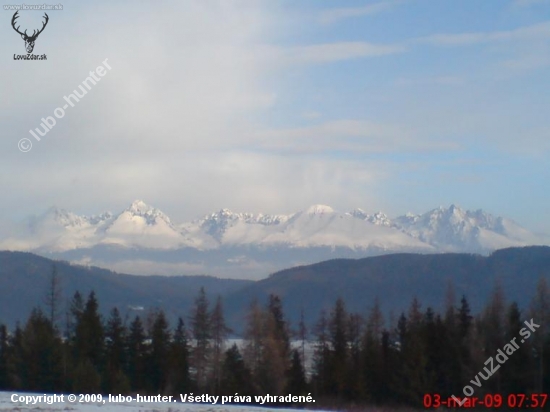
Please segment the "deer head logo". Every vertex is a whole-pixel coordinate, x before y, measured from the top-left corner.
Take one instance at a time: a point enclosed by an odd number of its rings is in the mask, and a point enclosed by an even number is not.
[[[17,11],[13,16],[12,21],[12,26],[17,33],[20,34],[25,43],[26,50],[28,54],[32,53],[34,48],[35,42],[40,33],[42,32],[48,23],[49,19],[48,15],[45,13],[44,19],[43,26],[39,31],[34,30],[32,35],[30,36],[27,35],[27,30],[24,32],[19,31],[19,26],[15,28],[16,20],[19,16]]]

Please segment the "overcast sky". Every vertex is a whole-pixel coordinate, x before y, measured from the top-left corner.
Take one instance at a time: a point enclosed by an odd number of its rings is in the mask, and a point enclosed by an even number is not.
[[[36,40],[34,54],[47,54],[47,61],[14,61],[13,54],[26,54],[24,42],[10,25],[14,11],[1,10],[0,81],[0,188],[3,219],[15,221],[57,205],[80,214],[96,214],[108,209],[116,213],[138,198],[163,210],[176,221],[186,221],[225,207],[238,211],[288,213],[322,202],[342,211],[359,207],[371,212],[381,209],[391,216],[455,204],[512,218],[531,230],[550,232],[550,0],[413,0],[373,2],[365,1],[277,1],[186,0],[180,1],[124,1],[63,2],[63,11],[48,11],[49,24]],[[106,59],[112,68],[39,143],[28,132],[65,103],[63,99]],[[21,11],[18,24],[30,31],[41,26],[42,11]],[[26,154],[17,149],[21,138],[29,138],[34,146]]]

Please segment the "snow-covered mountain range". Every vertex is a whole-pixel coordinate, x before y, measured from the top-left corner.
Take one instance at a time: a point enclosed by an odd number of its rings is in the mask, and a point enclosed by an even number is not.
[[[291,251],[301,256],[297,261],[280,262],[274,266],[286,267],[296,263],[309,263],[308,250],[329,250],[330,254],[327,258],[371,255],[401,251],[427,253],[440,252],[462,252],[485,253],[504,247],[549,244],[549,239],[528,231],[509,219],[493,216],[480,210],[466,211],[455,205],[445,208],[440,207],[419,215],[409,214],[392,218],[381,212],[371,213],[358,209],[343,213],[324,205],[315,205],[291,215],[276,215],[237,213],[224,209],[190,222],[174,223],[166,214],[137,199],[128,208],[117,214],[106,212],[96,216],[80,216],[59,208],[51,208],[41,215],[31,218],[17,229],[14,234],[5,234],[0,242],[0,249],[33,251],[43,254],[51,254],[77,261],[113,267],[112,261],[122,262],[113,250],[119,251],[124,261],[146,259],[147,273],[181,273],[183,268],[211,272],[199,266],[207,267],[209,261],[215,261],[219,271],[224,262],[260,266],[256,252],[260,251],[264,258],[271,252]],[[111,264],[104,264],[105,254],[96,252],[109,250]],[[160,257],[163,253],[171,255],[170,264],[172,269],[166,269],[167,260]],[[143,252],[129,259],[128,250]],[[164,264],[165,270],[157,270],[155,263]],[[214,258],[217,251],[222,252],[223,258]],[[176,251],[185,251],[178,259]],[[267,270],[276,269],[273,265],[268,265]],[[193,251],[203,256],[194,255]]]

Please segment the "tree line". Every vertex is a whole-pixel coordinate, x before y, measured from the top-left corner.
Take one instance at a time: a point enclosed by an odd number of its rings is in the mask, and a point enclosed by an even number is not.
[[[344,299],[338,299],[330,309],[321,313],[316,324],[309,329],[302,320],[293,329],[285,317],[282,299],[273,293],[264,304],[253,300],[246,313],[246,327],[240,344],[230,344],[231,331],[226,324],[221,296],[211,304],[203,288],[196,297],[191,312],[171,326],[162,308],[151,310],[143,316],[123,318],[117,308],[113,308],[107,318],[100,315],[98,299],[93,291],[87,297],[75,292],[63,320],[59,312],[59,287],[54,267],[44,309],[35,307],[25,323],[9,331],[5,325],[0,325],[0,390],[21,390],[58,393],[161,394],[178,396],[185,393],[220,395],[314,395],[316,406],[355,404],[421,406],[424,394],[439,394],[443,397],[463,396],[463,388],[486,366],[485,362],[512,339],[519,336],[525,321],[532,318],[539,327],[494,374],[485,374],[475,395],[481,397],[485,394],[544,393],[550,392],[550,291],[544,279],[540,281],[529,308],[522,311],[515,302],[507,303],[498,284],[482,311],[474,316],[465,295],[456,303],[451,287],[444,310],[440,313],[414,299],[408,311],[393,319],[384,319],[380,303],[376,300],[365,314],[348,312]]]
[[[162,394],[178,396],[187,393],[221,395],[281,395],[290,393],[294,395],[307,395],[307,385],[301,357],[294,357],[296,364],[292,370],[291,335],[288,325],[284,318],[281,299],[273,295],[264,309],[255,303],[251,309],[251,325],[246,334],[251,338],[239,347],[235,342],[230,346],[228,338],[231,332],[226,323],[221,296],[211,304],[203,287],[196,297],[190,314],[186,317],[179,317],[175,325],[170,325],[166,314],[161,308],[151,309],[142,316],[123,317],[118,308],[113,308],[105,319],[100,313],[98,300],[93,290],[87,297],[76,291],[63,317],[60,309],[61,295],[59,278],[54,266],[43,306],[34,308],[25,323],[11,331],[0,323],[0,390],[18,390],[59,393]]]

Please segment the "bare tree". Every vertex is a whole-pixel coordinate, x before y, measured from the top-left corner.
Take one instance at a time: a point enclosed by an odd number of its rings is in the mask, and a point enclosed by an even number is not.
[[[304,311],[303,306],[301,309],[299,326],[298,329],[298,337],[301,342],[301,361],[303,365],[305,362],[305,344],[307,340],[308,332],[307,327],[305,323],[304,316]]]
[[[227,327],[224,316],[221,296],[218,296],[215,306],[210,316],[211,324],[211,330],[212,344],[213,378],[212,380],[216,390],[218,391],[221,385],[221,371],[222,359],[224,351],[224,347],[228,334],[231,333],[231,329]]]
[[[208,361],[210,357],[212,332],[211,325],[211,318],[209,310],[209,303],[204,288],[201,288],[195,302],[190,318],[191,326],[191,330],[194,342],[191,359],[196,372],[196,379],[197,385],[200,390],[204,390],[206,386]]]
[[[250,305],[246,316],[247,322],[245,333],[244,360],[247,366],[252,372],[253,374],[257,372],[261,359],[262,353],[262,349],[264,342],[264,314],[257,300],[255,298]]]
[[[57,325],[60,315],[62,295],[61,279],[58,272],[56,264],[53,264],[50,276],[48,280],[48,287],[47,292],[45,298],[45,304],[48,310],[49,319],[53,327],[57,329]]]

